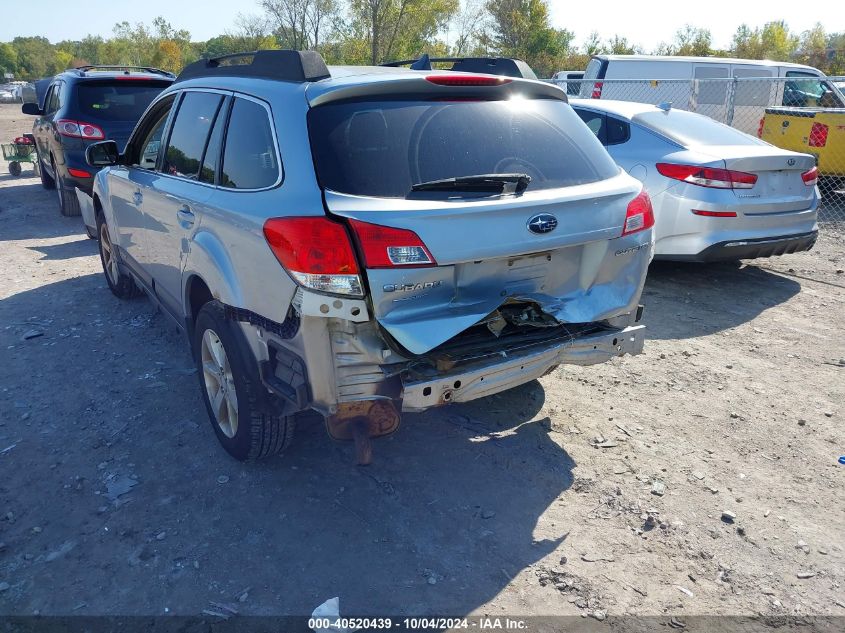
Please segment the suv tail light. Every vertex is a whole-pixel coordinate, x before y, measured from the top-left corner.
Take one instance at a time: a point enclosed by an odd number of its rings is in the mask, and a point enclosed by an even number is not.
[[[428,267],[437,265],[432,255],[417,234],[410,230],[387,227],[371,224],[355,220],[350,220],[350,224],[356,236],[365,260],[365,265],[367,269],[409,267]]]
[[[824,147],[827,141],[829,129],[827,125],[820,123],[813,123],[808,140],[808,145],[811,147]]]
[[[814,167],[807,171],[802,173],[802,179],[805,185],[810,186],[815,186],[818,181],[818,168],[814,166]]]
[[[81,138],[89,140],[101,140],[105,139],[105,135],[102,129],[98,126],[93,124],[66,119],[57,119],[56,124],[58,133],[63,136],[75,138]]]
[[[658,163],[656,167],[658,172],[664,176],[696,185],[704,187],[726,189],[751,189],[757,181],[758,175],[744,172],[703,167],[692,165],[683,165],[664,163]]]
[[[654,218],[652,205],[649,197],[643,189],[628,205],[622,236],[628,235],[651,228],[654,224]]]
[[[269,218],[264,224],[263,231],[268,244],[279,262],[298,283],[307,288],[321,292],[358,296],[363,296],[363,287],[355,254],[346,228],[341,224],[324,217]]]
[[[603,82],[594,82],[594,86],[591,95],[591,99],[600,99],[602,94]]]

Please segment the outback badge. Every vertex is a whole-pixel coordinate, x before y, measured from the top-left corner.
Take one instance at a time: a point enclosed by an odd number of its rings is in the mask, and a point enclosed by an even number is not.
[[[528,230],[536,234],[544,234],[552,231],[557,227],[558,222],[555,216],[547,213],[541,213],[531,217],[527,223]]]

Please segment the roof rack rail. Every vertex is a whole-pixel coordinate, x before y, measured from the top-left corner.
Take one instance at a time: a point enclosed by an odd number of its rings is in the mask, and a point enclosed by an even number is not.
[[[381,64],[386,67],[395,67],[408,66],[413,70],[432,70],[432,63],[452,63],[451,71],[481,73],[531,79],[537,79],[536,75],[527,63],[519,59],[494,57],[431,57],[424,53],[419,59],[392,61]]]
[[[176,78],[176,82],[201,77],[225,76],[238,77],[248,77],[295,82],[305,82],[316,81],[330,77],[329,71],[321,55],[315,51],[275,50],[258,50],[227,55],[206,59],[202,59],[186,66]],[[242,64],[227,64],[221,62],[248,57],[252,58],[250,63]]]
[[[133,70],[138,70],[153,74],[162,75],[168,77],[175,77],[175,74],[158,68],[145,66],[127,65],[84,65],[75,67],[70,70],[75,70],[83,73],[92,70],[122,70],[128,73]]]

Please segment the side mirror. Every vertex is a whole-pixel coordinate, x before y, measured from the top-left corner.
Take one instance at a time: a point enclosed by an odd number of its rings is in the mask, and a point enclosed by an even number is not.
[[[44,114],[43,110],[35,103],[24,103],[21,109],[23,114],[39,116]]]
[[[88,146],[85,151],[86,161],[90,166],[97,167],[116,165],[120,163],[120,154],[116,142],[112,140],[106,140]]]

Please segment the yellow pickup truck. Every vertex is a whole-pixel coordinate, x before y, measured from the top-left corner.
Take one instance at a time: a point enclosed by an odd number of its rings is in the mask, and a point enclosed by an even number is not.
[[[820,175],[840,178],[845,177],[845,108],[819,108],[767,107],[759,125],[758,135],[762,140],[781,148],[811,154],[816,157]]]

